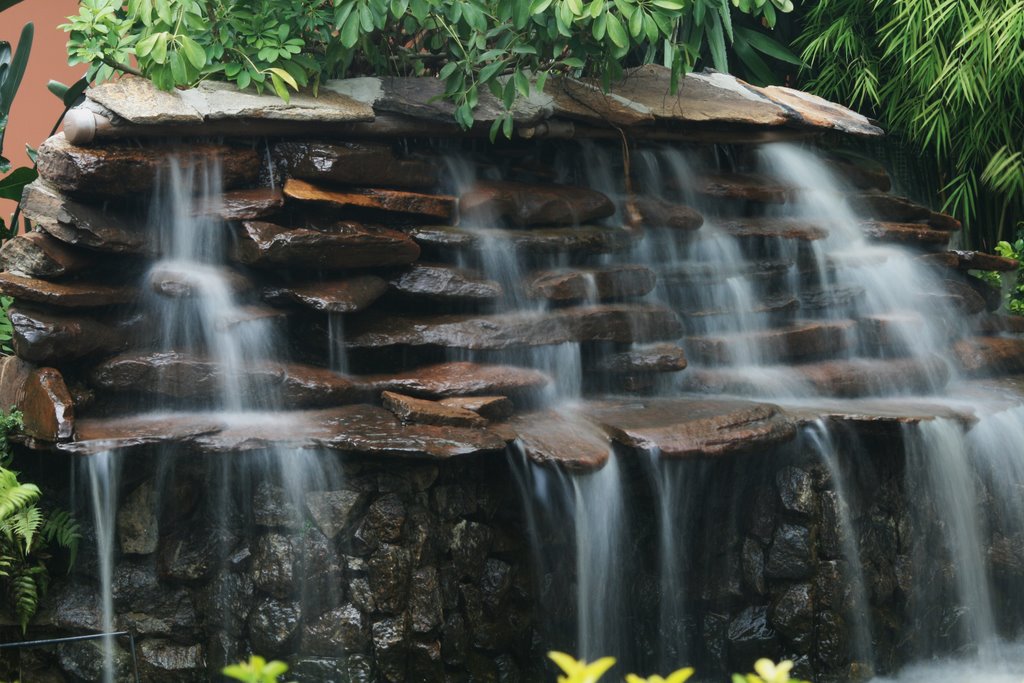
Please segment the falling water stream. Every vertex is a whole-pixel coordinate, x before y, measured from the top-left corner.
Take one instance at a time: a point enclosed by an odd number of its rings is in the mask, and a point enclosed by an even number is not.
[[[792,361],[766,340],[774,328],[811,323],[835,326],[838,340],[829,358],[865,364],[889,357],[910,358],[926,369],[924,386],[906,387],[883,376],[877,381],[876,396],[889,399],[921,393],[937,401],[948,382],[956,382],[947,340],[965,332],[954,309],[930,294],[941,290],[941,282],[905,250],[867,243],[841,186],[811,153],[791,145],[763,146],[756,164],[762,176],[793,189],[784,219],[816,224],[828,233],[795,249],[789,240],[767,238],[761,254],[750,254],[730,232],[735,217],[718,212],[694,191],[697,163],[675,148],[644,149],[635,154],[637,183],[647,195],[692,206],[705,214],[705,225],[691,238],[682,239],[670,229],[652,225],[629,258],[660,273],[658,288],[648,296],[680,312],[688,337],[724,337],[725,355],[693,364],[696,370],[715,374],[727,393],[793,405],[811,405],[822,393],[793,370]],[[523,497],[534,559],[540,577],[556,574],[541,550],[546,523],[565,514],[572,514],[577,654],[589,659],[641,651],[629,622],[638,607],[631,602],[636,567],[653,568],[660,600],[655,610],[662,635],[682,635],[686,614],[690,521],[698,517],[707,470],[653,458],[643,466],[650,479],[657,555],[637,558],[630,540],[636,502],[627,487],[624,457],[612,454],[606,467],[588,474],[551,473],[517,455],[514,470]],[[277,395],[254,371],[275,360],[284,346],[270,321],[250,313],[225,263],[225,231],[214,211],[220,193],[219,170],[185,171],[174,165],[154,206],[151,225],[161,235],[161,258],[146,275],[144,309],[160,322],[161,348],[203,355],[217,366],[218,389],[198,408],[243,430],[272,421],[283,431],[296,428]],[[958,602],[964,609],[962,640],[991,653],[992,673],[970,680],[1003,681],[1010,662],[1022,662],[1018,646],[1000,645],[982,538],[990,525],[980,517],[976,479],[982,479],[997,511],[996,529],[1006,537],[1024,537],[1024,458],[1017,457],[1024,439],[1024,409],[1001,396],[976,410],[979,419],[969,432],[957,420],[938,418],[905,428],[907,471],[930,506],[924,514],[941,521]],[[297,511],[309,491],[334,487],[341,476],[331,460],[306,451],[270,448],[223,465],[217,504],[226,519],[238,480],[271,481]],[[521,284],[529,270],[566,268],[569,262],[556,256],[525,258],[494,231],[493,219],[477,216],[460,228],[475,232],[478,244],[465,263],[503,286],[506,295],[494,309],[519,315],[542,315],[551,305],[530,297]],[[546,405],[583,432],[594,429],[575,409],[584,394],[584,352],[577,342],[494,353],[484,359],[543,369],[556,378]],[[824,463],[839,501],[842,548],[854,605],[868,604],[854,525],[846,514],[852,503],[844,480],[840,437],[823,421],[805,428],[803,443]],[[111,590],[115,497],[120,457],[106,452],[87,460],[99,553],[105,630],[114,629]],[[555,173],[602,191],[621,204],[624,194],[609,150],[588,143]],[[871,621],[866,614],[853,618],[851,656],[858,661],[873,662]],[[330,320],[330,366],[339,373],[348,371],[341,316]],[[668,670],[694,655],[681,641],[642,661]],[[456,159],[448,164],[455,194],[467,189],[476,178],[470,163]],[[883,320],[889,332],[883,349],[847,321]],[[668,397],[695,390],[684,381],[663,380],[657,391]],[[781,300],[806,304],[806,319],[774,305]],[[928,679],[928,669],[909,669],[898,680],[909,682]],[[480,353],[448,351],[451,360],[480,360]],[[592,278],[584,306],[598,304],[597,286]],[[112,680],[113,650],[107,647],[106,680]],[[165,413],[181,406],[152,405],[154,413]],[[929,602],[928,586],[919,586],[918,600]]]

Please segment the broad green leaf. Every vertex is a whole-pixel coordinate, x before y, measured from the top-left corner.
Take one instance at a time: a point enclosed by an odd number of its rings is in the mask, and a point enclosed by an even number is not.
[[[192,39],[186,36],[182,36],[181,50],[190,63],[197,69],[202,69],[206,63],[206,54],[202,47]]]
[[[628,37],[620,19],[614,12],[607,15],[607,32],[608,36],[613,43],[620,48],[624,48],[628,46]]]
[[[34,168],[26,167],[19,167],[2,178],[0,178],[0,198],[12,200],[16,201],[20,201],[23,188],[34,180],[39,176]]]
[[[737,41],[741,35],[751,47],[765,54],[778,60],[799,66],[803,66],[803,62],[784,45],[769,36],[762,33],[741,27],[736,27]]]
[[[17,47],[10,62],[6,75],[0,87],[0,115],[5,115],[9,113],[13,99],[20,85],[25,72],[34,36],[34,26],[30,21],[22,29]]]

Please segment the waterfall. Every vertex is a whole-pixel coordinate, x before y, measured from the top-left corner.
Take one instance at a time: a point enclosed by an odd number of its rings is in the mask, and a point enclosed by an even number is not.
[[[83,466],[89,487],[96,544],[100,588],[99,597],[102,631],[110,634],[116,630],[113,594],[113,569],[116,550],[118,489],[120,481],[121,458],[117,452],[105,451],[84,459]],[[102,638],[103,662],[103,683],[113,683],[115,672],[115,643],[112,637]]]

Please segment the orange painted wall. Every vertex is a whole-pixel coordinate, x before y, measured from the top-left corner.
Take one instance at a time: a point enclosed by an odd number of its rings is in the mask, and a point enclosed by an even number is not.
[[[26,143],[36,147],[45,139],[64,107],[46,88],[47,81],[54,79],[70,85],[85,73],[85,65],[69,67],[66,62],[66,34],[55,27],[65,22],[67,16],[77,13],[78,0],[25,0],[0,14],[0,38],[14,44],[18,41],[23,25],[31,20],[35,26],[35,37],[26,73],[13,105],[4,142],[4,154],[15,168],[30,163],[24,151]],[[6,219],[14,209],[13,203],[4,201],[0,203],[0,211]]]

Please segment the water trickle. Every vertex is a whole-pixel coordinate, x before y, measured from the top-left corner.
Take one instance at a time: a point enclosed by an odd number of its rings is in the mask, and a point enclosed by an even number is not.
[[[105,451],[84,459],[82,464],[89,487],[96,544],[100,588],[99,601],[101,613],[101,625],[104,633],[113,633],[116,629],[113,596],[113,567],[115,552],[118,493],[120,481],[121,459],[117,451]],[[115,671],[115,643],[112,637],[102,638],[103,664],[103,683],[113,683]]]

